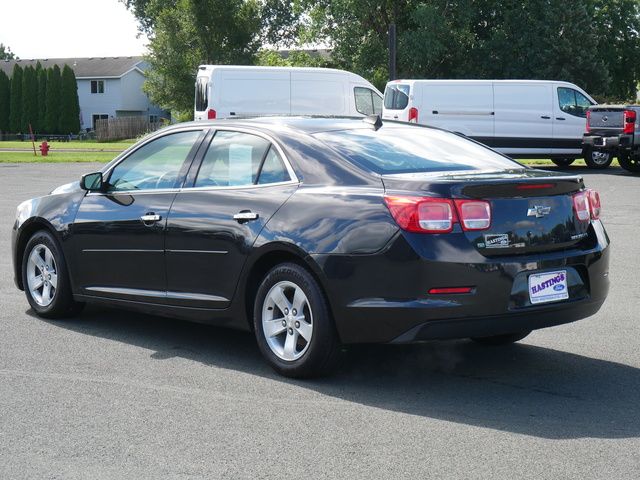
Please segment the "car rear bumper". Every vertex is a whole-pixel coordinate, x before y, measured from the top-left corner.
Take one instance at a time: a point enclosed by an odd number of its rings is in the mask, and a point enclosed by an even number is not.
[[[435,339],[489,336],[543,328],[575,321],[595,314],[605,301],[609,288],[609,241],[600,222],[593,222],[598,241],[591,248],[495,258],[484,257],[472,248],[465,248],[463,241],[456,243],[455,236],[449,236],[450,241],[443,238],[434,254],[437,260],[419,257],[401,234],[386,251],[376,255],[350,256],[313,256],[327,277],[326,288],[329,295],[338,332],[343,343],[399,343]],[[532,305],[529,299],[528,280],[529,274],[565,270],[568,280],[569,300]],[[474,290],[469,294],[428,295],[429,288],[471,286]]]
[[[604,135],[585,135],[583,138],[583,146],[586,146],[598,149],[620,148],[627,148],[633,146],[633,135],[623,134],[610,136]]]

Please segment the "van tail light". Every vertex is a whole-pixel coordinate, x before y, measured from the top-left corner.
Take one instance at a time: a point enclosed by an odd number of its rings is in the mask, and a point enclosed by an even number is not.
[[[573,199],[575,214],[580,221],[588,221],[591,217],[589,205],[590,201],[588,190],[584,190],[574,194]]]
[[[208,109],[207,114],[207,118],[211,120],[212,119],[216,119],[216,111],[213,109]]]
[[[592,111],[588,110],[586,112],[586,133],[590,133],[591,127],[590,129],[591,112]]]
[[[623,134],[633,134],[635,130],[636,115],[636,111],[632,110],[625,110],[623,114]]]
[[[599,219],[601,210],[601,205],[599,193],[595,190],[589,189],[588,191],[589,202],[591,217],[594,221],[595,220]]]
[[[446,233],[451,232],[456,221],[455,209],[452,201],[448,199],[428,197],[398,196],[385,196],[384,200],[398,226],[404,230],[417,233]]]
[[[489,202],[480,200],[466,200],[456,199],[454,201],[462,228],[466,231],[470,231],[485,230],[489,228],[491,224],[491,208]]]
[[[408,116],[408,121],[413,123],[417,123],[418,121],[418,109],[414,107],[412,107],[409,109]]]
[[[404,196],[393,196],[389,195],[384,197],[385,202],[398,226],[404,230],[417,233],[448,233],[452,231],[454,224],[459,222],[464,231],[473,231],[489,229],[491,223],[491,208],[488,202],[480,200],[464,200],[458,199],[454,200],[443,198]]]

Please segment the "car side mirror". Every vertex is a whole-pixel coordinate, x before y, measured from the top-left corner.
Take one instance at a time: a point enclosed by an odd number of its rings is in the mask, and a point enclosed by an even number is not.
[[[95,190],[99,191],[103,189],[104,183],[102,172],[96,172],[83,175],[80,181],[80,188],[88,191]]]

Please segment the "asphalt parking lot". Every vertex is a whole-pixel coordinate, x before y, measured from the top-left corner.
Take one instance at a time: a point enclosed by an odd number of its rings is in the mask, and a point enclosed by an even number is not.
[[[575,167],[569,171],[584,174],[587,185],[600,190],[604,211],[602,217],[612,241],[611,293],[599,314],[576,323],[535,332],[519,344],[491,349],[463,341],[406,346],[359,346],[346,351],[341,370],[333,377],[306,382],[281,379],[265,365],[250,334],[113,310],[90,308],[78,319],[48,322],[32,315],[23,293],[13,287],[9,239],[16,205],[23,199],[41,195],[98,167],[88,164],[0,164],[0,434],[0,478],[137,478],[434,478],[636,479],[640,477],[640,258],[637,247],[640,235],[640,179],[614,167],[602,174]]]

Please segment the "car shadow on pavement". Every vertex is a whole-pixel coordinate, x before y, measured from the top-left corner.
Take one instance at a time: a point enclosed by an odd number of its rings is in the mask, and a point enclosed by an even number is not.
[[[261,357],[253,336],[249,333],[97,307],[90,307],[77,319],[48,322],[55,326],[152,350],[151,358],[158,360],[180,357],[216,367],[240,371],[270,379],[275,383],[285,383],[363,405],[425,417],[550,439],[593,438],[634,438],[640,435],[640,369],[617,363],[522,343],[504,347],[483,347],[468,341],[437,342],[411,345],[353,345],[344,352],[338,369],[332,376],[311,380],[291,380],[279,376],[268,367]]]

